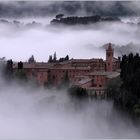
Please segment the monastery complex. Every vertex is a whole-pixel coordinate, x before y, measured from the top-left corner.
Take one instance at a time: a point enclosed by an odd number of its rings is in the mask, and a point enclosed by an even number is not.
[[[47,83],[51,80],[52,84],[55,86],[59,86],[67,73],[69,79],[72,85],[75,85],[84,88],[88,91],[88,94],[95,94],[95,90],[98,95],[104,95],[105,91],[106,91],[107,85],[110,81],[120,76],[119,70],[120,68],[120,60],[114,57],[114,50],[111,45],[111,43],[109,43],[107,48],[106,49],[106,60],[100,59],[73,59],[62,62],[56,62],[52,63],[46,62],[48,63],[32,62],[33,63],[25,62],[23,64],[23,68],[27,74],[28,78],[34,78],[37,82],[39,85],[43,85]],[[14,69],[18,69],[18,64],[14,65]]]

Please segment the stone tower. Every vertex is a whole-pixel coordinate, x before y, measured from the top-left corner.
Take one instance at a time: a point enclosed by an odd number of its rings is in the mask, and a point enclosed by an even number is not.
[[[110,42],[106,50],[106,71],[113,71],[113,60],[114,54],[114,50],[111,45],[111,44]]]

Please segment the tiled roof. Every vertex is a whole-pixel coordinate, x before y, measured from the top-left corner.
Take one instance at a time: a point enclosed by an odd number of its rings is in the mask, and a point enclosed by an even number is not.
[[[105,87],[88,87],[85,89],[93,90],[97,90],[95,91],[100,90],[98,91],[102,90],[105,90],[107,88]]]
[[[95,71],[88,74],[88,75],[92,76],[99,75],[100,76],[107,75],[107,72],[101,71]]]
[[[31,68],[36,69],[45,69],[49,68],[53,66],[53,64],[49,63],[45,63],[41,62],[33,63],[24,62],[23,64],[23,68],[28,69],[33,69]],[[15,63],[14,65],[14,69],[15,68],[19,67],[16,65],[19,63]]]
[[[87,75],[98,76],[106,76],[108,78],[114,78],[120,75],[120,73],[118,72],[114,72],[100,71],[95,71],[97,72],[92,72]]]
[[[100,62],[104,60],[99,58],[94,58],[92,59],[73,59],[72,63],[73,62],[82,62],[80,63],[85,62]]]
[[[118,59],[114,57],[113,58],[114,63],[116,61],[118,61]]]
[[[81,80],[77,82],[76,81],[76,85],[81,85],[86,84],[86,83],[91,81],[93,79],[89,78],[85,78]]]
[[[61,66],[63,67],[50,67],[50,69],[56,69],[69,70],[90,70],[92,68],[88,67],[74,67],[70,66],[66,67]]]
[[[61,62],[59,63],[61,64],[65,64],[74,63],[78,62],[77,63],[79,62],[81,63],[90,62],[100,62],[104,60],[101,58],[93,58],[91,59],[72,59],[67,61]]]
[[[119,76],[121,74],[118,72],[113,72],[108,74],[107,73],[107,78],[111,79]]]

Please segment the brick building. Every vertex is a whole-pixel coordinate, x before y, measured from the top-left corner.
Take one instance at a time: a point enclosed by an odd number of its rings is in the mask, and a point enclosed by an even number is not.
[[[66,74],[67,74],[72,85],[76,85],[83,88],[87,89],[88,93],[90,94],[94,94],[95,92],[100,95],[104,94],[106,87],[107,84],[109,80],[115,78],[119,76],[119,72],[118,71],[120,67],[120,61],[116,58],[114,56],[114,50],[111,45],[111,43],[110,42],[108,46],[106,49],[106,60],[100,59],[73,59],[62,62],[48,63],[44,63],[36,62],[28,63],[30,62],[23,63],[23,68],[25,71],[28,77],[31,78],[35,79],[38,83],[39,85],[43,85],[51,81],[54,86],[60,86],[62,82]],[[17,69],[17,65],[13,68]]]

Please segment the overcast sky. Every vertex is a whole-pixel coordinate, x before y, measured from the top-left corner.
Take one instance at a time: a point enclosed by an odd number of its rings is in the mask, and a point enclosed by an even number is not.
[[[53,2],[47,1],[17,1],[19,2],[15,1],[10,2],[8,1],[4,1],[0,2],[0,16],[3,17],[19,17],[44,16],[53,16],[59,13],[63,13],[67,15],[91,15],[95,14],[111,16],[113,15],[114,16],[139,15],[140,13],[140,6],[139,1],[64,1],[51,1]]]

